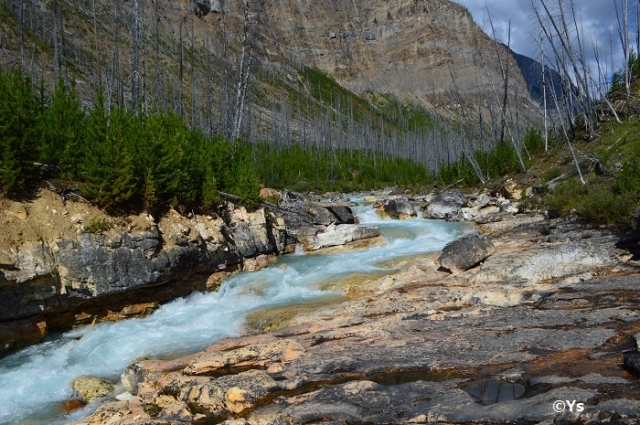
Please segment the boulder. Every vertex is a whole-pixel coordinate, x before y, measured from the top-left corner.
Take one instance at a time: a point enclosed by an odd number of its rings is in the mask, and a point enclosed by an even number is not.
[[[491,201],[491,197],[487,194],[486,193],[482,193],[482,194],[478,196],[474,202],[474,206],[477,207],[481,209],[489,205]]]
[[[108,396],[115,388],[114,384],[105,379],[88,376],[80,376],[71,381],[71,386],[78,396],[83,402],[88,403],[96,399]]]
[[[456,218],[461,214],[461,209],[467,202],[466,196],[459,190],[450,190],[442,193],[436,196],[427,208],[427,218],[441,219]]]
[[[519,200],[522,198],[522,190],[512,179],[508,179],[504,184],[501,190],[502,194],[508,199]]]
[[[392,218],[402,220],[418,216],[413,205],[405,198],[389,199],[383,204],[383,208],[387,215]]]
[[[336,217],[336,224],[355,224],[355,217],[353,212],[351,208],[345,205],[337,205],[328,207],[329,211]]]
[[[313,224],[327,226],[336,222],[336,218],[327,208],[315,205],[309,208],[309,213],[312,218]]]
[[[438,260],[441,267],[446,269],[453,273],[467,270],[477,265],[496,252],[496,248],[488,236],[475,232],[464,236],[449,243],[445,246]]]

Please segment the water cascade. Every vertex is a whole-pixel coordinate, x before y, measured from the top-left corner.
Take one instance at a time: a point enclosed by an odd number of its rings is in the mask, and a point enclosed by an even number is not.
[[[413,219],[401,221],[381,220],[376,214],[371,204],[354,197],[359,204],[355,209],[361,223],[378,225],[386,242],[383,246],[328,255],[291,255],[282,257],[268,268],[254,272],[241,272],[226,280],[216,293],[196,293],[164,305],[148,317],[116,322],[100,323],[50,337],[45,342],[29,347],[0,360],[0,424],[60,424],[75,420],[91,412],[96,407],[91,405],[65,416],[59,406],[61,402],[72,397],[71,380],[80,375],[98,376],[116,380],[131,361],[142,356],[152,357],[177,355],[202,350],[220,338],[237,335],[242,331],[244,319],[249,314],[265,309],[320,301],[326,297],[335,297],[336,293],[320,290],[320,283],[340,278],[353,273],[377,273],[394,271],[375,266],[384,261],[439,250],[449,241],[461,235],[467,227],[463,224],[421,219]]]

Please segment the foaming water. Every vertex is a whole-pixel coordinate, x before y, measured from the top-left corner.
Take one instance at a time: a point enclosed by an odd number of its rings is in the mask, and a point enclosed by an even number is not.
[[[265,309],[313,302],[336,294],[318,289],[321,282],[355,273],[379,273],[384,270],[374,266],[386,260],[439,250],[449,241],[464,233],[466,226],[461,224],[419,219],[396,221],[379,219],[370,204],[360,202],[354,209],[362,224],[377,224],[386,240],[385,246],[331,255],[293,255],[281,257],[271,267],[255,272],[238,273],[224,282],[219,291],[211,293],[196,293],[164,305],[148,317],[113,323],[102,323],[66,333],[43,343],[28,348],[0,360],[0,424],[60,424],[80,418],[94,409],[91,405],[68,416],[57,406],[72,396],[70,381],[81,374],[115,379],[132,360],[144,356],[154,357],[182,354],[201,350],[221,338],[238,335],[248,314]]]

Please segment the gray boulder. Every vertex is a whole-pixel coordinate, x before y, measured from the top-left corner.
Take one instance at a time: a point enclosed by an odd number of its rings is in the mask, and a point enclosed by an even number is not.
[[[462,208],[467,202],[466,196],[459,190],[452,190],[438,194],[427,208],[427,218],[444,219],[456,218],[462,214]]]
[[[351,208],[345,205],[336,205],[328,207],[329,211],[336,217],[336,224],[355,224],[355,217]]]
[[[476,232],[466,235],[447,244],[444,248],[438,260],[441,267],[446,269],[453,273],[467,270],[477,265],[496,252],[496,248],[488,236]]]
[[[386,201],[383,206],[384,211],[393,219],[406,219],[417,216],[417,213],[413,205],[405,198],[398,198],[396,199],[391,199]]]
[[[314,205],[309,208],[309,213],[312,218],[313,224],[318,225],[322,225],[327,226],[336,222],[336,218],[327,208],[320,206]]]

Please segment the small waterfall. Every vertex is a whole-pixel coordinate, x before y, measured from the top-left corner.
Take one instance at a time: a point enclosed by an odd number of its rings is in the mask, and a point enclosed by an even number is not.
[[[299,243],[296,243],[294,254],[295,255],[305,255],[304,247],[303,244]]]

